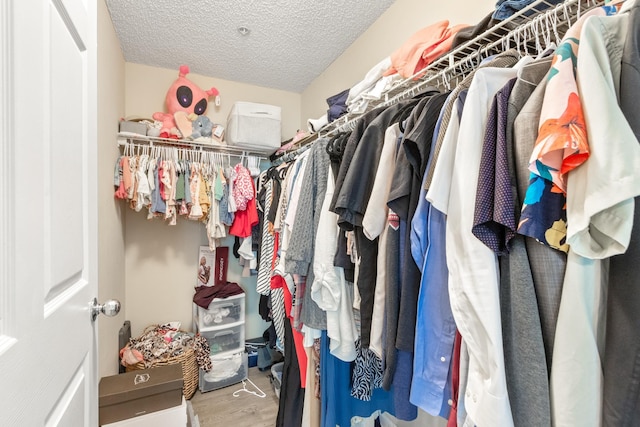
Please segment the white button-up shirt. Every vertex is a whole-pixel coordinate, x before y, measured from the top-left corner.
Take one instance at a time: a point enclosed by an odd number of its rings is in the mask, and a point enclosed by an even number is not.
[[[552,418],[555,426],[600,425],[602,414],[602,367],[601,358],[604,350],[606,297],[608,274],[608,257],[626,251],[630,238],[633,221],[634,205],[633,198],[640,194],[640,146],[618,105],[619,84],[622,49],[627,32],[628,16],[624,14],[610,17],[592,16],[586,20],[581,31],[577,67],[578,90],[584,113],[591,156],[585,163],[568,174],[567,189],[567,241],[570,245],[556,332],[550,383],[551,391]]]

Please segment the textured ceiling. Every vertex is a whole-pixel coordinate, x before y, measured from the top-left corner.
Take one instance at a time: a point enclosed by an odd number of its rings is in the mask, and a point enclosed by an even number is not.
[[[188,64],[191,72],[214,77],[296,92],[301,92],[320,74],[392,4],[393,0],[364,1],[360,0],[274,0],[268,1],[234,0],[106,0],[126,61],[177,70],[180,64]],[[243,37],[237,30],[241,25],[250,29],[249,35]]]

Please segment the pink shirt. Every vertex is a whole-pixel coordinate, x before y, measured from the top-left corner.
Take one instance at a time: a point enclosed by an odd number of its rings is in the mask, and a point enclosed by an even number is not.
[[[392,67],[383,74],[386,76],[398,73],[404,78],[408,78],[424,68],[443,54],[449,51],[451,48],[455,34],[463,28],[468,27],[468,25],[459,25],[449,28],[449,20],[443,20],[422,29],[413,34],[401,47],[391,54]]]

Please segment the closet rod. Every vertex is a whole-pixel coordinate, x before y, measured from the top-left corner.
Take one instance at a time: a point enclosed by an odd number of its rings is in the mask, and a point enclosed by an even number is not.
[[[498,40],[493,41],[479,48],[466,58],[459,59],[447,67],[435,71],[432,75],[425,77],[410,88],[379,104],[386,107],[394,104],[420,91],[427,85],[446,86],[446,82],[454,80],[479,65],[481,60],[491,55],[506,51],[513,47],[523,54],[527,54],[530,50],[537,51],[549,47],[542,44],[548,45],[551,40],[551,32],[556,32],[558,41],[572,24],[572,18],[579,18],[581,13],[603,5],[605,1],[591,0],[587,1],[569,0],[539,14],[532,18],[527,18],[526,22],[510,31]],[[408,80],[425,73],[420,72]],[[461,50],[465,50],[467,45],[463,45]],[[469,67],[466,63],[471,63],[474,67]],[[552,28],[546,28],[548,24]],[[514,46],[510,46],[513,41]]]
[[[505,51],[513,47],[524,54],[541,46],[552,38],[560,39],[566,30],[585,12],[605,4],[604,0],[567,0],[556,5],[544,0],[538,0],[507,19],[500,22],[478,36],[439,58],[412,76],[397,83],[386,92],[381,100],[369,104],[368,111],[378,107],[388,107],[423,91],[428,86],[435,86],[445,88],[478,66],[481,60],[491,55]],[[353,115],[348,113],[319,130],[320,136],[330,136],[336,133],[354,129],[363,114]],[[542,30],[554,31],[553,37]],[[550,7],[540,12],[540,6]]]
[[[118,134],[118,146],[125,146],[129,144],[152,147],[156,146],[165,147],[173,147],[192,151],[197,153],[204,152],[212,152],[219,153],[236,157],[254,157],[260,160],[268,160],[266,153],[257,151],[247,150],[240,148],[223,145],[217,145],[185,140],[177,140],[173,139],[152,137],[140,135],[133,136]]]
[[[279,166],[280,164],[288,162],[294,159],[301,154],[308,150],[312,145],[310,142],[309,144],[303,145],[293,151],[290,151],[275,159],[271,161],[272,166]],[[315,140],[311,141],[314,142]]]

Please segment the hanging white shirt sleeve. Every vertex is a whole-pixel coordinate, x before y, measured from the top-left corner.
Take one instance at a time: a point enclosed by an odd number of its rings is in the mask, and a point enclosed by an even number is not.
[[[611,17],[592,17],[585,21],[580,38],[580,47],[577,63],[577,82],[589,139],[590,157],[583,165],[569,172],[567,180],[567,241],[570,245],[556,330],[550,383],[552,418],[555,426],[596,425],[602,418],[602,361],[605,337],[606,295],[608,284],[608,257],[626,251],[632,227],[634,208],[633,198],[640,194],[640,146],[618,106],[620,67],[622,48],[628,25],[628,17],[624,14]]]
[[[461,119],[449,198],[446,232],[447,244],[446,250],[449,273],[449,290],[452,312],[459,330],[469,349],[469,369],[467,389],[463,398],[468,414],[479,427],[491,426],[512,427],[513,420],[507,391],[500,312],[498,267],[496,254],[473,235],[472,229],[478,177],[488,110],[494,96],[510,79],[516,76],[518,69],[484,68],[476,72],[466,99]]]
[[[334,265],[334,257],[336,249],[339,230],[337,223],[338,215],[330,211],[329,208],[334,192],[335,185],[332,170],[328,169],[327,188],[321,211],[315,240],[314,251],[313,269],[314,273],[314,280],[311,286],[311,297],[322,310],[329,311],[334,311],[338,309],[340,302],[340,280]]]
[[[577,77],[579,94],[583,109],[591,154],[589,159],[581,166],[569,173],[567,187],[567,242],[576,253],[586,258],[601,259],[625,252],[630,240],[634,207],[633,198],[640,193],[640,145],[618,105],[619,82],[621,67],[622,48],[627,31],[628,14],[609,17],[590,17],[583,26],[577,64]]]
[[[397,142],[400,132],[398,123],[386,128],[383,146],[376,172],[376,174],[370,197],[363,218],[362,225],[364,234],[369,240],[373,240],[380,235],[386,227],[388,211],[387,202],[395,168],[395,162]]]

